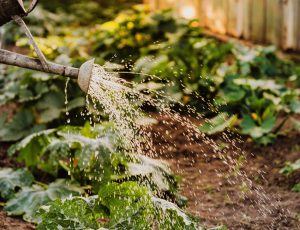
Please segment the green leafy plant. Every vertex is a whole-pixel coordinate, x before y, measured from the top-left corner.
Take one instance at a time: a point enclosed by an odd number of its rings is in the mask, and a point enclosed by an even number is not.
[[[297,192],[300,193],[300,183],[298,183],[294,185],[292,189],[293,192]]]
[[[299,159],[293,163],[289,162],[286,163],[285,167],[284,167],[280,170],[280,174],[281,172],[282,174],[287,176],[298,170],[300,170],[300,159]]]
[[[93,196],[88,198],[76,197],[65,200],[58,200],[50,203],[46,206],[41,207],[40,211],[41,221],[36,229],[57,229],[58,226],[65,227],[71,226],[76,229],[80,228],[101,229],[157,229],[175,229],[206,230],[199,226],[197,220],[190,216],[180,209],[174,204],[168,201],[154,197],[147,188],[139,185],[135,182],[125,182],[123,183],[110,183],[101,188],[98,196]],[[226,230],[227,228],[221,226],[219,227],[210,229]]]
[[[18,152],[18,159],[26,164],[26,166],[34,170],[42,170],[57,177],[59,171],[66,171],[71,174],[71,177],[85,185],[92,185],[94,191],[97,192],[101,185],[113,181],[135,180],[145,185],[158,195],[162,197],[169,196],[174,200],[178,187],[178,181],[166,165],[157,160],[129,152],[123,148],[122,140],[114,127],[114,123],[104,122],[93,127],[88,123],[83,127],[64,126],[60,128],[43,131],[33,134],[27,137],[20,142],[10,147],[9,152],[10,156]]]
[[[248,135],[258,143],[261,144],[267,144],[271,143],[275,140],[281,129],[290,116],[298,112],[298,108],[299,96],[296,90],[290,89],[282,85],[278,84],[273,80],[258,80],[251,78],[241,78],[236,75],[227,75],[217,96],[215,104],[220,112],[227,113],[240,119],[238,124],[236,121],[230,123],[230,119],[224,117],[222,123],[222,113],[209,121],[203,125],[202,131],[211,134],[215,133],[213,128],[223,128],[216,131],[222,131],[231,124],[231,126],[235,125],[239,125],[241,133]],[[283,115],[286,117],[280,122],[278,122],[278,118]]]
[[[38,220],[37,212],[40,206],[44,205],[51,201],[58,199],[62,199],[67,198],[73,195],[79,195],[84,191],[76,185],[75,185],[68,181],[61,179],[47,185],[41,183],[32,185],[31,187],[24,187],[11,199],[6,203],[4,210],[10,215],[19,216],[17,215],[22,215],[24,220],[31,222],[37,223],[39,219]]]
[[[67,119],[68,119],[66,113],[73,116],[79,115],[84,110],[85,100],[82,93],[75,82],[70,82],[69,84],[68,97],[69,101],[68,105],[65,105],[65,79],[61,77],[40,73],[36,73],[26,70],[15,70],[7,76],[0,75],[0,82],[4,81],[0,86],[1,97],[0,95],[0,105],[12,103],[18,104],[14,115],[11,117],[1,113],[0,120],[1,127],[0,134],[0,141],[16,141],[32,133],[48,128],[52,127],[58,124],[66,123]],[[82,121],[73,119],[74,123]]]
[[[90,197],[86,198],[80,197],[75,197],[64,200],[59,199],[52,202],[47,205],[40,208],[38,215],[41,216],[41,221],[36,228],[42,230],[46,229],[53,230],[58,228],[59,226],[65,229],[99,229],[99,227],[96,210],[94,209],[97,197]]]
[[[147,188],[139,185],[134,182],[125,182],[120,184],[116,183],[112,183],[105,186],[100,189],[98,197],[92,197],[87,199],[83,198],[74,198],[64,201],[57,201],[50,204],[50,207],[42,207],[42,222],[39,224],[38,229],[48,228],[49,229],[56,229],[58,225],[65,226],[67,222],[71,226],[88,226],[92,229],[96,229],[100,228],[107,229],[153,229],[154,226],[158,229],[198,229],[197,222],[182,211],[175,205],[167,201],[153,197]],[[80,212],[84,216],[79,216]]]
[[[292,163],[290,162],[286,162],[286,164],[279,172],[284,175],[287,176],[288,176],[294,173],[299,171],[300,169],[300,159],[296,160],[296,161]],[[298,182],[293,186],[292,191],[296,192],[300,192],[300,183]]]
[[[32,185],[34,179],[31,173],[26,169],[22,169],[14,170],[10,168],[2,168],[4,169],[0,169],[0,194],[1,198],[6,199],[12,198],[12,197],[17,190],[23,188],[21,187],[31,186],[31,183]]]
[[[211,119],[210,119],[206,122],[203,123],[199,128],[200,131],[208,134],[209,135],[215,134],[223,131],[227,128],[229,128],[233,126],[237,119],[237,116],[235,115],[229,117],[227,113],[220,113],[215,117]]]

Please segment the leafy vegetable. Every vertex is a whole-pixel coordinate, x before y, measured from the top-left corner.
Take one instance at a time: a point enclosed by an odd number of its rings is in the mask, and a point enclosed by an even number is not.
[[[45,206],[42,206],[39,211],[42,221],[37,227],[38,230],[43,230],[45,229],[52,230],[60,228],[67,229],[99,229],[99,225],[97,219],[97,215],[95,212],[95,208],[96,196],[87,198],[77,197],[71,198],[64,200],[58,199]]]
[[[197,221],[196,221],[177,207],[176,205],[168,201],[161,199],[153,197],[152,196],[152,200],[156,208],[156,213],[159,217],[158,223],[159,227],[159,229],[170,229],[168,230],[177,229],[190,229],[190,230],[194,229],[198,229],[197,224],[198,226]]]
[[[219,114],[215,117],[208,121],[202,124],[199,128],[200,131],[206,133],[210,135],[213,134],[224,131],[226,128],[231,127],[232,127],[235,122],[237,119],[237,117],[235,116],[228,117],[228,114],[224,113],[220,113],[222,114]]]
[[[87,199],[77,197],[62,201],[58,200],[51,203],[47,206],[42,207],[41,214],[42,222],[38,225],[38,229],[56,229],[59,227],[72,226],[76,229],[90,228],[93,229],[118,229],[167,229],[203,229],[198,227],[197,222],[186,214],[175,205],[169,202],[152,196],[149,190],[145,187],[141,186],[134,182],[126,182],[122,183],[111,183],[106,185],[100,189],[98,197],[94,196]]]
[[[298,183],[294,185],[292,189],[293,192],[297,192],[300,193],[300,183]]]
[[[0,194],[2,198],[7,200],[8,199],[12,198],[13,194],[18,190],[16,189],[21,189],[22,187],[29,186],[32,184],[34,179],[31,173],[26,169],[20,169],[14,170],[10,168],[2,168],[4,169],[0,169]]]
[[[69,107],[65,105],[65,79],[62,77],[52,76],[48,74],[40,73],[36,73],[26,70],[11,68],[8,75],[0,75],[0,90],[1,94],[0,99],[0,105],[5,105],[10,103],[17,104],[15,115],[11,118],[4,114],[1,114],[1,119],[0,141],[16,141],[32,133],[43,130],[52,125],[56,122],[61,123],[64,119],[66,122],[66,110],[71,114],[74,112],[79,114],[85,104],[85,100],[82,96],[82,93],[74,82],[70,81],[69,85],[72,85],[72,89],[68,90]]]
[[[31,222],[37,223],[39,219],[38,220],[37,212],[40,206],[44,205],[51,201],[58,199],[62,199],[70,197],[70,196],[79,195],[82,193],[82,189],[76,185],[66,180],[59,179],[54,182],[48,185],[36,185],[36,184],[31,187],[23,187],[22,190],[17,193],[14,198],[10,199],[7,203],[4,209],[9,215],[22,215],[24,220]]]
[[[34,118],[32,113],[28,110],[22,110],[14,116],[12,120],[8,122],[7,116],[6,114],[2,114],[0,118],[0,122],[2,125],[2,127],[0,131],[0,141],[4,142],[5,141],[15,141],[25,136],[41,130],[45,128],[45,126],[41,125],[34,124]]]
[[[109,218],[108,224],[103,225],[111,229],[151,229],[151,224],[154,217],[154,213],[153,204],[151,200],[151,195],[147,189],[147,188],[140,186],[134,182],[127,182],[119,184],[112,183],[100,189],[99,194],[99,205],[105,210],[107,210],[102,218]]]
[[[286,163],[286,166],[280,170],[280,174],[281,173],[287,176],[300,169],[300,159],[299,159],[293,163],[290,162]]]
[[[123,147],[122,140],[115,129],[113,123],[105,122],[92,127],[88,123],[83,127],[66,126],[56,129],[47,130],[30,135],[20,142],[10,147],[9,152],[11,156],[19,152],[18,159],[25,162],[26,166],[36,169],[42,170],[57,177],[59,170],[67,170],[70,175],[82,184],[92,185],[95,192],[104,184],[112,181],[133,180],[145,185],[153,191],[159,196],[163,197],[167,194],[173,198],[175,197],[178,187],[178,180],[172,173],[164,163],[137,154],[128,153]]]

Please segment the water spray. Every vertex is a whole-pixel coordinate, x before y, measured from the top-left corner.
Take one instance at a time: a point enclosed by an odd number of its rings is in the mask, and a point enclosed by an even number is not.
[[[88,61],[82,64],[80,68],[76,68],[62,65],[50,62],[46,60],[46,59],[34,40],[32,35],[22,18],[26,16],[34,9],[38,2],[38,0],[32,0],[29,8],[27,11],[24,7],[23,0],[0,0],[0,5],[1,9],[0,14],[0,26],[1,26],[12,20],[16,22],[22,29],[25,33],[28,38],[30,43],[33,47],[39,59],[31,58],[27,56],[1,49],[0,50],[0,63],[44,72],[63,76],[72,78],[77,80],[80,87],[86,94],[88,91],[94,65],[94,59]]]

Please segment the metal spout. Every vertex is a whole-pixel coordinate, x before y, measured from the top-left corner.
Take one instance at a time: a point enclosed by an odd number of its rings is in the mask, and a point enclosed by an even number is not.
[[[90,60],[81,65],[81,66],[79,70],[78,79],[78,84],[82,90],[86,93],[87,93],[89,88],[91,76],[92,76],[92,72],[94,65],[94,59]]]

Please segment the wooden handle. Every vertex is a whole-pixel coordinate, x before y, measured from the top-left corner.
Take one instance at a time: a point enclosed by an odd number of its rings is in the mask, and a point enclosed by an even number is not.
[[[12,52],[6,50],[0,49],[0,63],[30,69],[54,74],[63,76],[78,79],[79,69],[72,67],[64,66],[59,64],[48,62],[47,63],[47,64],[49,68],[45,71],[39,59],[30,58],[26,56]]]

